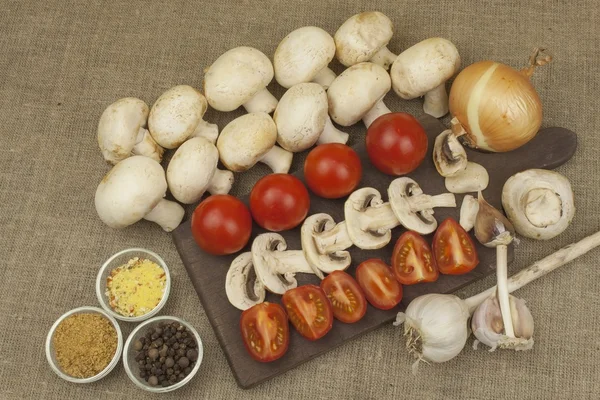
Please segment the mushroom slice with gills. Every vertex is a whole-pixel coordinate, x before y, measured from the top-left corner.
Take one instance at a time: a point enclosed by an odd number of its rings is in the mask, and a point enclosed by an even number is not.
[[[465,169],[458,172],[451,176],[445,178],[445,187],[450,192],[459,194],[464,193],[478,192],[486,189],[489,183],[489,175],[486,169],[479,164],[472,162],[467,162],[467,165]]]
[[[338,130],[332,123],[328,114],[328,107],[327,94],[321,85],[314,83],[301,83],[291,87],[281,98],[275,111],[273,117],[277,127],[277,142],[286,150],[293,152],[305,151],[316,143],[346,143],[349,135]]]
[[[329,113],[333,121],[343,126],[350,126],[362,119],[367,129],[372,122],[380,116],[391,112],[382,101],[391,88],[390,76],[384,68],[376,64],[366,62],[353,65],[340,74],[332,83],[327,92],[329,104]]]
[[[474,227],[477,216],[479,209],[479,201],[474,197],[470,195],[465,195],[461,206],[460,213],[460,217],[459,222],[463,229],[468,232]]]
[[[197,202],[207,190],[212,194],[225,194],[230,191],[234,178],[232,172],[220,170],[217,166],[219,155],[217,148],[203,137],[197,137],[188,140],[179,147],[171,159],[167,168],[166,175],[169,189],[175,199],[184,204],[191,204]]]
[[[280,235],[276,233],[264,233],[257,236],[253,241],[251,251],[252,255],[252,259],[257,277],[264,285],[266,289],[273,293],[282,295],[288,290],[297,287],[297,282],[295,278],[295,273],[309,273],[313,275],[314,271],[305,258],[302,250],[287,250],[287,245],[284,238]]]
[[[403,99],[408,100],[423,96],[425,96],[423,108],[424,112],[438,119],[449,112],[448,97],[445,85],[447,81],[459,70],[461,62],[458,51],[454,44],[445,38],[429,38],[418,43],[402,52],[395,60],[390,71],[392,86],[396,94]]]
[[[301,239],[303,252],[306,259],[313,271],[320,279],[324,278],[323,272],[328,273],[338,270],[346,270],[352,261],[349,252],[344,250],[353,244],[347,234],[345,223],[340,224],[336,224],[330,215],[324,213],[320,213],[309,216],[304,222],[301,229]],[[329,246],[319,248],[316,238],[327,233],[329,238],[333,239]]]
[[[100,218],[104,223],[112,228],[119,229],[133,224],[141,219],[145,219],[159,224],[165,231],[170,232],[179,225],[184,215],[184,209],[178,203],[170,201],[164,199],[167,188],[165,173],[161,165],[156,161],[144,156],[132,156],[116,164],[104,177],[98,186],[95,196],[95,207]]]
[[[403,177],[393,180],[388,189],[389,204],[399,222],[408,230],[412,230],[420,234],[425,235],[434,232],[437,227],[437,221],[433,215],[434,213],[433,209],[437,207],[456,207],[456,202],[454,194],[448,193],[433,196],[424,194],[422,189],[413,179],[406,177]]]
[[[276,81],[284,88],[289,88],[299,83],[314,82],[327,89],[337,75],[328,67],[335,54],[335,45],[334,40],[329,33],[318,27],[312,26],[305,26],[297,29],[288,34],[280,43],[275,51],[273,61],[274,72]]]
[[[149,109],[145,102],[136,98],[129,97],[118,100],[107,107],[102,114],[99,121],[97,132],[97,138],[100,149],[105,160],[113,165],[133,155],[140,155],[148,157],[158,162],[162,160],[164,150],[152,137],[146,127]]]
[[[267,56],[256,48],[242,46],[229,50],[220,56],[211,66],[206,69],[204,79],[204,92],[210,106],[216,110],[225,112],[232,111],[242,106],[250,113],[259,112],[272,113],[277,105],[277,99],[268,91],[267,87],[274,77],[273,65]]]
[[[164,148],[173,149],[178,147],[189,138],[198,137],[204,137],[212,143],[216,141],[218,134],[218,126],[204,121],[203,117],[208,107],[207,99],[197,90],[189,85],[179,85],[171,88],[162,94],[152,106],[148,121],[149,130],[154,140]]]
[[[263,302],[265,298],[265,288],[261,281],[257,278],[252,260],[252,252],[244,252],[235,258],[232,262],[226,276],[225,287],[228,299],[233,306],[241,310],[245,310],[255,305]]]
[[[509,178],[504,185],[502,193],[502,202],[504,210],[512,223],[517,233],[528,238],[543,240],[547,240],[555,237],[566,230],[574,216],[575,208],[572,188],[567,178],[557,172],[539,169],[531,169],[516,174]]]
[[[456,137],[449,128],[436,137],[434,145],[433,155],[433,159],[436,169],[441,176],[446,177],[452,176],[467,168],[467,156],[464,148]]]
[[[276,173],[287,173],[291,165],[293,154],[275,145],[277,138],[277,128],[272,118],[267,113],[248,113],[233,120],[223,129],[217,141],[217,146],[221,160],[225,167],[231,171],[240,172],[248,170],[258,162],[262,162],[268,166]]]
[[[391,20],[387,16],[380,12],[374,11],[369,12],[364,12],[354,15],[348,19],[339,27],[334,36],[336,48],[336,56],[340,63],[347,67],[363,62],[370,61],[379,65],[387,71],[396,58],[396,55],[389,50],[387,46],[393,35],[393,25]]]

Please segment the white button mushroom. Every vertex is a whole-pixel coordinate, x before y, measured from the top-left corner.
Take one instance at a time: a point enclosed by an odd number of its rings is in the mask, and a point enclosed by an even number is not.
[[[468,161],[466,164],[466,168],[452,175],[445,178],[445,187],[449,192],[458,194],[463,193],[479,192],[485,190],[489,183],[489,175],[486,169],[479,164]]]
[[[217,141],[217,146],[221,160],[227,169],[236,172],[242,172],[251,168],[259,161],[267,165],[276,173],[287,173],[291,165],[293,153],[287,151],[275,145],[277,137],[277,128],[272,118],[267,113],[250,113],[241,116],[230,122],[222,131]]]
[[[289,88],[299,83],[315,82],[327,89],[337,75],[328,67],[335,54],[335,43],[330,34],[320,28],[312,26],[306,26],[294,30],[281,41],[274,54],[273,63],[275,78],[278,83],[285,88]]]
[[[337,31],[334,36],[336,48],[336,57],[342,64],[348,67],[356,64],[362,62],[370,61],[379,65],[387,70],[396,58],[396,55],[389,51],[387,46],[393,35],[393,25],[390,19],[381,12],[364,12],[352,16],[343,23]]]
[[[439,174],[444,177],[452,176],[466,169],[467,165],[467,156],[463,147],[457,138],[449,128],[436,137],[434,145],[433,156],[434,164]]]
[[[557,172],[539,169],[531,169],[516,174],[507,180],[502,190],[502,201],[503,207],[508,217],[513,224],[516,232],[523,236],[534,239],[547,240],[555,237],[565,231],[574,216],[575,210],[572,188],[567,178]]]
[[[98,126],[97,137],[99,146],[105,160],[114,165],[120,161],[133,155],[141,155],[149,157],[160,163],[164,151],[150,135],[146,127],[149,110],[145,102],[139,99],[130,97],[118,100],[107,107],[101,115]]]
[[[372,122],[380,116],[390,112],[382,100],[391,88],[391,82],[389,74],[380,66],[372,63],[359,63],[348,68],[333,81],[328,90],[329,112],[332,119],[337,123],[343,126],[350,126],[362,119],[367,129]]]
[[[274,72],[271,62],[267,56],[255,48],[242,46],[230,50],[221,55],[206,71],[204,78],[204,92],[211,107],[219,111],[227,112],[232,111],[243,105],[248,113],[263,112],[269,113],[273,112],[277,105],[277,100],[266,88],[273,78]]]
[[[441,117],[448,113],[448,97],[445,86],[446,81],[452,77],[459,69],[461,61],[458,51],[452,42],[442,38],[431,38],[422,41],[402,52],[393,63],[390,73],[394,90],[399,97],[408,100],[423,96],[425,96],[423,108],[424,112],[437,118]]]
[[[166,174],[169,190],[178,201],[185,204],[192,204],[199,200],[207,189],[212,194],[225,194],[230,191],[234,178],[232,172],[219,170],[217,166],[219,155],[217,148],[203,137],[196,137],[185,142],[178,148],[169,163]]]
[[[465,195],[461,206],[460,213],[459,222],[463,229],[468,232],[474,227],[476,219],[478,214],[479,208],[479,201],[474,197],[470,195]]]
[[[202,136],[214,144],[218,135],[218,125],[208,123],[202,119],[208,107],[206,99],[199,91],[188,85],[179,85],[169,89],[160,96],[153,105],[149,115],[148,124],[151,135],[163,148],[172,149],[176,148],[189,138]]]
[[[225,286],[227,298],[233,306],[241,310],[245,310],[264,301],[266,292],[264,284],[257,278],[252,259],[252,252],[245,252],[236,257],[232,262],[226,276]]]
[[[112,228],[120,229],[135,223],[142,218],[159,224],[165,231],[170,232],[179,225],[184,215],[184,209],[177,203],[163,199],[168,189],[164,171],[159,163],[147,157],[141,156],[132,156],[118,163],[104,176],[97,189],[95,196],[95,206],[100,219],[107,225]]]
[[[348,134],[338,130],[332,123],[328,113],[328,106],[327,95],[322,86],[316,83],[300,83],[290,88],[281,98],[273,116],[277,129],[277,142],[285,149],[292,152],[298,152],[306,150],[316,143],[346,143],[348,139]]]

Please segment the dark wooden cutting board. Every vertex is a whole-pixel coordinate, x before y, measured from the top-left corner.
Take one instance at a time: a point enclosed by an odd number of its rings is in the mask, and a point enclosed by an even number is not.
[[[495,250],[486,248],[478,244],[476,240],[480,263],[472,272],[461,276],[451,276],[441,275],[437,282],[404,287],[404,296],[401,304],[392,310],[382,311],[369,306],[365,318],[354,324],[345,324],[336,320],[330,332],[323,338],[314,342],[306,341],[291,327],[290,348],[284,357],[272,363],[259,363],[250,358],[242,343],[239,325],[241,312],[229,303],[225,291],[225,277],[230,264],[237,254],[229,256],[213,256],[203,252],[195,243],[190,230],[189,219],[173,231],[173,239],[240,388],[248,388],[291,369],[346,342],[395,319],[397,312],[402,311],[411,300],[420,295],[428,293],[451,293],[468,284],[492,273],[495,268]],[[490,183],[483,195],[494,206],[501,207],[501,189],[507,178],[517,172],[531,168],[553,169],[567,162],[574,154],[577,144],[576,135],[565,128],[548,128],[542,130],[530,143],[513,152],[497,154],[489,154],[468,150],[468,159],[484,166],[489,171]],[[429,137],[428,155],[420,167],[409,176],[418,182],[426,194],[434,195],[446,192],[443,179],[436,171],[431,157],[434,138],[445,129],[440,120],[425,115],[419,118]],[[375,187],[387,200],[387,187],[394,178],[378,171],[370,163],[363,143],[354,147],[362,159],[363,175],[360,187]],[[389,264],[394,243],[402,232],[403,228],[395,228],[390,245],[382,249],[367,251],[351,247],[352,264],[347,272],[354,276],[356,265],[369,258],[381,258]],[[338,222],[344,220],[343,209],[344,200],[327,200],[311,195],[311,205],[309,215],[320,212],[328,213]],[[439,222],[448,217],[458,218],[463,195],[456,195],[458,208],[435,208],[435,216]],[[290,250],[301,249],[299,228],[282,233]],[[313,275],[297,274],[298,285],[309,283],[318,284],[318,278]],[[268,293],[266,301],[280,303],[280,296]],[[265,231],[255,225],[252,238]],[[512,246],[509,250],[509,263],[513,257]],[[295,175],[302,179],[302,170]],[[426,238],[431,243],[432,234]],[[248,251],[252,240],[244,251]],[[247,203],[247,196],[241,200]]]

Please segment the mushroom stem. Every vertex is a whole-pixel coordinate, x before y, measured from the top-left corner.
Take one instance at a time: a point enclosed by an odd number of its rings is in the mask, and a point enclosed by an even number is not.
[[[425,113],[430,115],[436,118],[440,118],[447,114],[449,110],[448,101],[448,96],[446,91],[445,82],[435,88],[425,94],[424,99],[424,103],[423,108]]]
[[[392,113],[389,109],[385,104],[382,98],[364,115],[362,119],[364,123],[367,128],[380,116],[385,114]]]
[[[278,101],[268,90],[269,89],[264,88],[258,92],[249,100],[242,105],[248,113],[253,113],[264,112],[268,114],[272,113],[277,107]]]
[[[326,90],[327,90],[336,77],[336,74],[330,68],[326,67],[320,71],[313,77],[312,82],[319,84]]]
[[[433,196],[422,194],[413,196],[408,198],[407,201],[410,207],[411,211],[418,212],[423,210],[435,208],[440,207],[456,207],[456,200],[454,194],[450,193],[445,193]]]
[[[234,181],[233,173],[231,171],[225,170],[216,169],[207,189],[211,194],[227,194],[231,189],[232,185]]]
[[[140,127],[137,136],[136,145],[132,149],[132,153],[136,155],[140,155],[148,157],[158,162],[161,162],[164,151],[164,149],[159,145],[156,142],[152,137],[147,129]]]
[[[396,59],[397,55],[393,53],[385,46],[384,46],[373,55],[369,61],[379,65],[383,67],[384,69],[389,70],[390,67]]]
[[[328,254],[347,249],[353,245],[353,243],[349,237],[346,227],[346,221],[336,224],[334,228],[314,235],[314,240],[318,251],[322,254]]]
[[[504,326],[505,335],[511,338],[515,337],[509,297],[507,278],[507,245],[498,245],[496,249],[497,253],[497,271],[496,269],[497,278],[498,298]]]
[[[388,231],[400,225],[399,221],[391,207],[390,203],[388,202],[377,206],[367,208],[361,215],[359,225],[362,230],[383,232]]]
[[[156,223],[162,227],[164,231],[170,232],[180,224],[184,216],[185,211],[182,206],[175,202],[164,199],[161,199],[153,209],[142,218],[144,219]]]
[[[317,141],[317,144],[332,143],[340,143],[344,144],[348,142],[349,136],[348,134],[336,128],[333,124],[329,116],[327,116],[326,119],[325,126],[322,132]]]
[[[293,274],[298,273],[314,274],[313,270],[307,261],[302,250],[287,250],[283,251],[272,252],[271,256],[278,261],[275,268],[276,272],[283,275],[289,273]]]
[[[218,136],[218,126],[215,124],[209,123],[203,120],[201,120],[194,131],[189,138],[198,137],[202,137],[210,141],[213,145],[216,141]]]
[[[287,151],[276,145],[275,144],[259,161],[267,165],[275,173],[288,173],[289,169],[290,169],[293,156],[293,153]]]

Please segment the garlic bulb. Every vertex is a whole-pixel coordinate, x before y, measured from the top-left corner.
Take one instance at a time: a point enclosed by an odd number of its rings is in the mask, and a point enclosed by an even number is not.
[[[542,122],[542,107],[540,99],[530,80],[535,68],[551,61],[551,56],[541,56],[542,49],[536,49],[530,59],[530,65],[525,69],[518,71],[507,65],[491,61],[481,61],[466,67],[456,78],[451,88],[449,99],[449,109],[453,116],[452,125],[453,132],[464,137],[466,144],[472,147],[494,152],[504,152],[513,150],[525,144],[537,134]]]
[[[404,334],[408,351],[417,359],[413,366],[413,374],[417,372],[420,361],[439,363],[447,361],[459,354],[464,347],[468,336],[467,322],[470,316],[469,310],[464,301],[454,295],[434,294],[426,294],[411,301],[404,314],[399,312],[394,326],[404,324]]]

